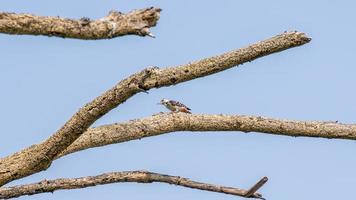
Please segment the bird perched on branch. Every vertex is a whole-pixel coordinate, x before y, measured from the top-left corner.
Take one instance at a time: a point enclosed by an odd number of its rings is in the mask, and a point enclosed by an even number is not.
[[[182,112],[191,114],[190,110],[192,110],[183,104],[177,101],[165,99],[162,99],[159,104],[161,104],[165,106],[165,107],[173,112]]]

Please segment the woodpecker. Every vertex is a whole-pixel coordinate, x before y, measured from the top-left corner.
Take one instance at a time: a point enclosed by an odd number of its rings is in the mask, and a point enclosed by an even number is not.
[[[165,106],[165,107],[173,112],[182,112],[191,114],[190,110],[192,110],[183,104],[177,101],[165,99],[162,99],[159,104],[161,104]]]

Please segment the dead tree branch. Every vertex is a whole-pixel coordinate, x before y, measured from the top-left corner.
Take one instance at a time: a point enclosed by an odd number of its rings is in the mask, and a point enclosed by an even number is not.
[[[246,192],[244,196],[247,197],[255,197],[259,195],[260,194],[256,194],[256,193],[268,180],[268,178],[266,177],[264,177],[254,185],[247,191]],[[263,196],[261,196],[259,197],[262,199],[265,199],[261,197]]]
[[[29,184],[10,187],[6,187],[0,188],[0,199],[7,199],[26,195],[30,195],[42,193],[53,192],[56,190],[85,188],[99,185],[122,182],[126,182],[149,183],[158,182],[171,184],[196,189],[228,194],[238,196],[249,198],[256,198],[263,199],[261,194],[256,193],[257,189],[251,193],[248,191],[242,189],[217,185],[198,182],[190,180],[186,178],[155,173],[144,171],[129,171],[125,172],[117,172],[107,173],[95,176],[72,178],[49,180],[44,180],[40,182]]]
[[[106,17],[96,20],[91,20],[86,17],[76,20],[57,17],[48,17],[36,16],[28,14],[0,13],[0,33],[23,35],[36,35],[55,36],[65,38],[72,38],[89,40],[94,39],[107,39],[126,35],[153,36],[150,32],[149,28],[155,26],[160,16],[161,9],[152,7],[145,9],[135,10],[125,14],[115,11],[111,11]]]
[[[356,140],[356,125],[348,125],[335,122],[305,121],[282,120],[262,117],[258,116],[230,115],[212,115],[196,114],[174,113],[164,113],[141,119],[133,120],[126,122],[101,126],[94,128],[90,128],[57,157],[58,158],[68,154],[90,148],[129,141],[178,131],[197,131],[201,132],[210,131],[231,131],[256,132],[297,137],[297,136],[326,138],[343,139]]]
[[[183,82],[216,73],[270,54],[308,43],[311,39],[303,33],[297,32],[286,32],[270,39],[262,41],[252,45],[217,56],[205,59],[185,65],[160,69],[156,67],[147,68],[140,72],[136,73],[121,81],[115,86],[83,107],[76,113],[55,133],[49,138],[43,142],[37,145],[33,145],[30,147],[7,157],[0,159],[0,186],[12,181],[38,172],[47,169],[55,157],[68,147],[98,119],[102,116],[134,95],[140,92],[146,91],[152,88],[157,88],[174,85]]]

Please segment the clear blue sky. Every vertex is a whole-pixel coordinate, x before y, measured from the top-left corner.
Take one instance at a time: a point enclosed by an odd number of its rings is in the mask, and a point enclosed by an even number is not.
[[[155,6],[163,9],[158,26],[152,29],[157,39],[129,36],[110,40],[90,41],[32,36],[18,36],[0,35],[0,91],[1,127],[0,156],[2,157],[45,139],[60,127],[80,107],[130,74],[152,65],[162,67],[182,64],[202,58],[215,55],[265,39],[288,30],[303,31],[313,38],[312,42],[304,46],[262,58],[250,63],[207,77],[170,87],[150,90],[150,94],[138,94],[97,121],[95,126],[148,116],[166,109],[155,104],[162,98],[176,99],[191,107],[194,113],[217,114],[215,113],[258,115],[270,117],[300,120],[338,120],[343,123],[352,123],[356,121],[355,65],[356,39],[354,1],[276,1],[226,1],[140,1],[134,0],[116,1],[112,0],[104,1],[37,1],[1,0],[0,11],[18,12],[74,18],[89,17],[93,19],[106,15],[109,10],[115,9],[126,12],[132,9]],[[145,170],[187,177],[199,181],[247,188],[263,176],[268,176],[270,180],[260,191],[268,199],[286,199],[290,200],[313,199],[350,199],[356,184],[356,156],[356,145],[354,141],[307,138],[296,138],[255,133],[226,132],[222,133],[185,133],[179,132],[75,153],[55,161],[47,171],[16,181],[10,184],[29,183],[45,179],[94,175],[110,171]],[[144,199],[163,200],[202,199],[206,200],[229,199],[240,199],[233,196],[178,187],[165,184],[150,184],[120,183],[78,190],[58,191],[53,194],[42,194],[19,199],[83,199],[92,200],[100,198],[111,200],[121,199],[130,200]]]

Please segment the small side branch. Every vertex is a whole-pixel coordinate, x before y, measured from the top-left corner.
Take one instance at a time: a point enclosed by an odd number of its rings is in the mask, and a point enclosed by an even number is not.
[[[258,189],[259,190],[268,180],[268,178],[267,177],[263,177],[262,179],[253,186],[246,192],[245,197],[252,197],[256,198],[257,197],[261,199],[264,199],[260,194],[256,193]]]
[[[87,17],[84,17],[78,20],[69,19],[57,17],[46,17],[27,14],[4,13],[0,13],[0,33],[22,35],[36,35],[55,36],[65,38],[72,38],[89,40],[94,39],[108,39],[120,36],[126,35],[153,36],[149,29],[151,27],[155,26],[160,16],[161,9],[151,7],[151,8],[135,10],[125,14],[115,11],[111,11],[106,17],[96,20],[91,20]]]
[[[27,195],[32,195],[42,193],[53,192],[57,190],[72,189],[84,188],[93,186],[113,183],[126,182],[149,183],[158,182],[171,184],[196,189],[227,194],[249,198],[262,198],[262,194],[256,193],[257,188],[251,195],[248,191],[242,189],[211,184],[193,181],[183,177],[167,175],[144,171],[129,171],[125,172],[115,172],[102,174],[97,176],[93,176],[76,178],[72,178],[49,180],[45,180],[36,183],[9,187],[0,188],[0,199],[7,199]]]

